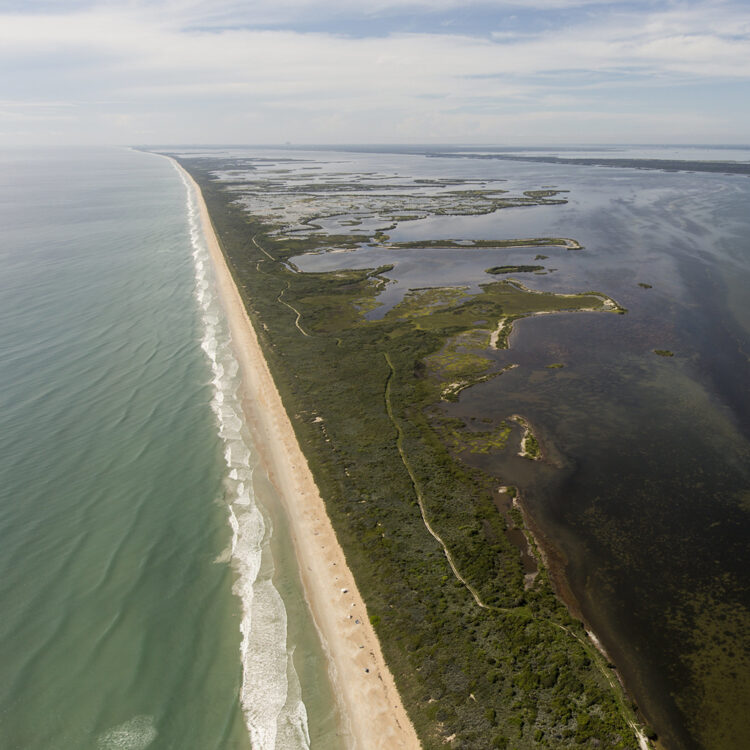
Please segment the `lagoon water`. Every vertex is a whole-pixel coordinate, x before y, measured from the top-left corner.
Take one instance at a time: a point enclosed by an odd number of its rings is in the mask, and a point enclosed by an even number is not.
[[[191,748],[251,748],[258,750],[340,747],[339,722],[322,649],[304,601],[283,519],[274,508],[273,489],[257,459],[239,405],[237,367],[212,284],[211,272],[187,188],[167,159],[125,150],[6,152],[0,154],[0,349],[0,665],[0,746],[9,750]]]

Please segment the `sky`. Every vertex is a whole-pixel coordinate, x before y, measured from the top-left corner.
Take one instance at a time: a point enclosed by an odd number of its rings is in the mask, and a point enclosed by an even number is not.
[[[545,145],[618,143],[743,144],[750,142],[750,2],[743,0],[411,0],[0,0],[0,145],[154,144],[450,144]]]

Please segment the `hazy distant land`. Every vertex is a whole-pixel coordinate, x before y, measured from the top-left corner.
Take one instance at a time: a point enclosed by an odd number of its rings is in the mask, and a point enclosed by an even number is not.
[[[743,162],[664,159],[620,158],[593,157],[587,158],[577,157],[537,156],[531,156],[502,153],[475,154],[469,153],[427,154],[431,156],[454,158],[491,159],[535,163],[626,168],[672,171],[699,172],[714,173],[732,175],[750,175],[750,164]]]

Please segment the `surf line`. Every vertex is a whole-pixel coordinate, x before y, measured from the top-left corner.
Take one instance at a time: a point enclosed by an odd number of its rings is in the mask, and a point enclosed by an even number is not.
[[[218,433],[223,445],[226,468],[225,487],[230,526],[232,530],[231,559],[236,575],[233,590],[241,603],[240,644],[242,675],[240,700],[252,747],[261,750],[307,750],[310,746],[308,718],[293,660],[293,650],[287,647],[287,614],[282,598],[273,584],[273,564],[270,548],[272,524],[257,502],[253,488],[253,474],[257,461],[242,409],[242,383],[239,364],[235,356],[212,273],[211,259],[202,230],[200,212],[195,190],[181,169],[172,161],[186,190],[186,205],[195,276],[195,295],[201,316],[202,332],[201,346],[211,366],[213,395],[210,404],[217,421]]]

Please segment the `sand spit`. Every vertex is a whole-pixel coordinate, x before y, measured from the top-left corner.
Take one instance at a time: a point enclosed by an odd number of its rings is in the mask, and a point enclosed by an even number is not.
[[[353,579],[323,503],[269,370],[256,336],[215,235],[206,206],[197,184],[182,170],[196,192],[204,234],[214,267],[218,292],[226,314],[236,355],[242,370],[244,388],[243,409],[258,443],[257,447],[268,473],[280,496],[288,519],[301,577],[308,603],[330,661],[330,670],[344,719],[343,733],[348,747],[358,750],[419,748],[420,744],[382,655],[378,639],[369,621],[365,605]]]

